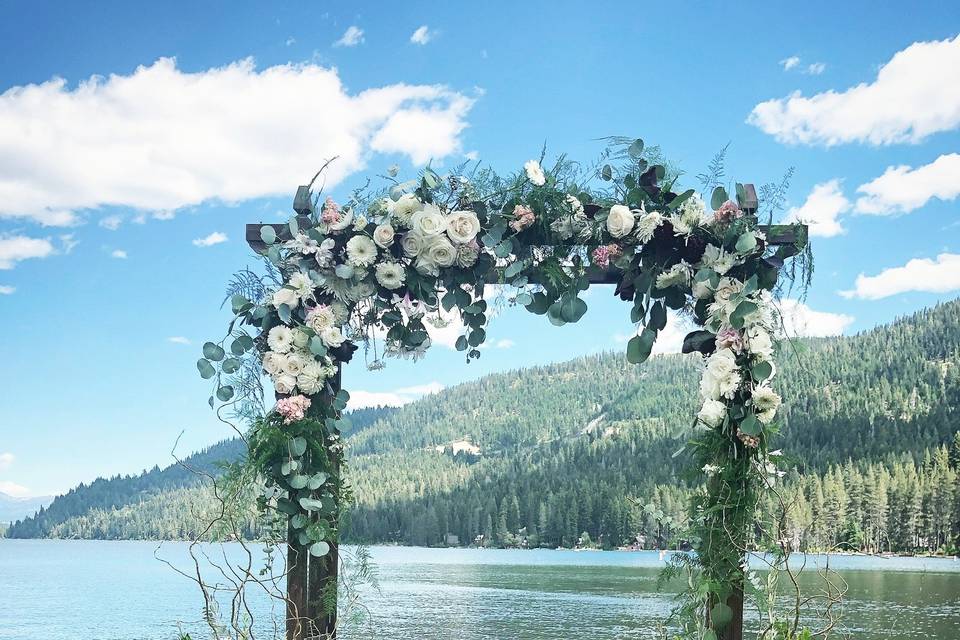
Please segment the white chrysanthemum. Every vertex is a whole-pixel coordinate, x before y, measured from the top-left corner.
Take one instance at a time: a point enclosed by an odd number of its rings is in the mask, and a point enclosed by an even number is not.
[[[271,351],[282,354],[289,352],[293,344],[293,336],[290,328],[282,325],[271,328],[269,332],[267,342]]]
[[[475,265],[479,256],[479,249],[476,247],[469,244],[464,244],[457,247],[456,264],[463,268],[469,268]]]
[[[527,176],[531,183],[537,186],[544,186],[546,179],[543,169],[537,160],[529,160],[524,165],[524,169]]]
[[[679,285],[688,285],[692,274],[690,265],[683,261],[672,266],[669,270],[658,275],[656,279],[656,287],[659,289],[665,289],[672,286]]]
[[[440,235],[446,230],[447,224],[447,220],[437,205],[431,204],[426,204],[424,208],[414,213],[410,220],[410,225],[411,229],[417,232],[422,236],[426,238]]]
[[[447,234],[453,243],[462,244],[470,242],[476,237],[480,230],[480,223],[478,218],[473,211],[455,211],[447,216]]]
[[[315,254],[319,248],[319,243],[308,235],[302,232],[298,232],[294,238],[287,242],[283,243],[283,247],[288,249],[293,250],[305,255]]]
[[[436,236],[428,239],[424,252],[427,258],[439,267],[444,268],[452,266],[456,259],[457,253],[456,249],[449,240],[442,236]]]
[[[282,373],[273,377],[273,381],[276,392],[282,394],[291,394],[296,390],[297,378],[291,375]]]
[[[705,206],[699,195],[695,194],[683,202],[678,213],[670,217],[670,221],[674,229],[676,235],[688,235],[692,233],[693,229],[704,222],[705,212]]]
[[[360,267],[367,267],[375,262],[377,257],[377,249],[375,243],[368,237],[364,235],[357,235],[349,239],[346,246],[348,260],[353,266]]]
[[[300,271],[298,271],[291,274],[287,284],[294,289],[297,295],[301,300],[305,300],[311,298],[313,294],[314,286],[312,281],[309,275]]]
[[[345,324],[349,319],[350,311],[346,305],[339,301],[333,301],[330,307],[333,312],[335,320],[335,325],[339,326]]]
[[[279,289],[272,295],[271,302],[275,308],[279,308],[281,305],[285,305],[291,309],[295,308],[299,305],[300,299],[296,291],[287,287],[283,287]]]
[[[635,220],[633,212],[627,206],[618,204],[611,207],[606,222],[607,229],[611,236],[615,238],[621,238],[629,234],[633,228]]]
[[[372,296],[376,291],[375,285],[370,281],[365,279],[353,284],[350,291],[350,298],[355,301],[358,301]]]
[[[655,212],[643,213],[637,221],[635,233],[635,236],[640,243],[647,243],[652,239],[656,229],[663,223],[663,217],[659,212]]]
[[[394,241],[395,231],[392,225],[385,223],[377,226],[373,234],[373,240],[381,248],[385,249],[391,246]]]
[[[325,238],[320,244],[315,254],[315,258],[319,266],[324,267],[329,266],[333,258],[333,250],[335,247],[335,241],[331,238]]]
[[[402,264],[392,262],[377,264],[375,274],[376,278],[380,285],[387,289],[393,290],[401,287],[405,280],[405,270]]]
[[[309,362],[308,358],[299,352],[293,352],[286,356],[281,366],[282,372],[293,376],[297,376]]]
[[[774,390],[767,385],[761,385],[756,388],[752,395],[752,401],[756,416],[763,424],[769,424],[773,419],[781,403],[781,398]]]
[[[707,399],[704,402],[701,409],[697,415],[698,419],[705,424],[712,427],[716,427],[720,425],[726,416],[727,408],[723,401]]]
[[[269,351],[264,354],[262,361],[264,371],[270,375],[275,375],[280,372],[285,356],[281,354],[273,351]]]
[[[737,263],[737,259],[735,255],[728,253],[723,249],[712,244],[708,244],[701,260],[701,265],[705,267],[710,268],[720,275],[724,275]]]
[[[319,393],[323,386],[324,381],[328,377],[326,367],[315,361],[307,364],[297,377],[297,385],[301,391],[309,395]]]
[[[400,226],[409,227],[411,222],[412,215],[423,207],[422,203],[412,194],[404,194],[393,204],[392,217]]]
[[[334,326],[323,331],[320,336],[325,345],[331,348],[336,348],[342,345],[345,340],[345,338],[339,329]]]
[[[422,236],[415,231],[410,231],[402,236],[400,243],[404,254],[408,257],[415,257],[419,255],[423,248],[424,244],[424,240]]]

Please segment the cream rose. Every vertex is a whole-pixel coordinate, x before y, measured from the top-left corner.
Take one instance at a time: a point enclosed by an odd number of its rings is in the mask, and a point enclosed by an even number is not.
[[[454,243],[463,244],[470,242],[476,237],[480,230],[480,223],[475,213],[471,211],[456,211],[447,216],[447,234]]]
[[[294,346],[298,348],[302,349],[306,347],[309,341],[309,336],[306,332],[299,328],[294,328],[292,331],[292,338]]]
[[[415,231],[410,231],[402,236],[400,243],[404,254],[409,257],[417,257],[423,249],[424,243],[423,237]]]
[[[262,362],[264,371],[271,375],[275,375],[280,372],[284,359],[284,355],[271,351],[269,351],[264,354]]]
[[[288,374],[281,374],[273,377],[274,386],[277,393],[284,394],[290,394],[294,392],[297,382],[297,378]]]
[[[453,265],[456,259],[457,253],[457,249],[444,237],[438,236],[430,239],[425,248],[425,252],[428,259],[439,267],[449,267]]]
[[[611,208],[606,221],[607,229],[611,236],[615,238],[621,238],[629,234],[634,225],[635,221],[633,212],[626,205],[614,205]]]
[[[423,210],[418,211],[412,215],[410,222],[411,229],[416,231],[425,237],[431,237],[440,235],[446,230],[447,224],[447,220],[437,206],[431,204],[425,206]]]
[[[323,342],[330,348],[336,348],[342,345],[345,340],[345,338],[339,329],[334,326],[323,331],[320,336]]]
[[[374,231],[373,235],[373,239],[377,246],[386,249],[394,243],[395,231],[392,225],[385,223],[377,226]]]
[[[283,373],[293,376],[298,376],[309,361],[301,353],[290,353],[284,360],[281,367]]]
[[[285,305],[291,309],[293,309],[297,307],[300,301],[296,291],[287,287],[283,287],[274,292],[271,302],[275,308],[279,308],[281,305]]]
[[[721,401],[708,399],[704,401],[701,409],[698,413],[697,418],[706,425],[713,427],[719,426],[723,421],[726,415],[727,411],[726,405]]]

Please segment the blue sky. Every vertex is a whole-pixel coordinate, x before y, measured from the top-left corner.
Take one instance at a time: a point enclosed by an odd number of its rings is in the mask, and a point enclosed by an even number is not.
[[[785,215],[813,222],[817,272],[806,306],[795,306],[798,331],[817,334],[853,333],[957,295],[960,285],[960,39],[960,4],[917,3],[909,10],[881,3],[741,3],[725,7],[717,3],[409,3],[382,5],[303,3],[49,3],[6,3],[0,9],[0,325],[4,337],[0,378],[0,490],[22,496],[61,492],[81,481],[166,463],[178,433],[183,454],[231,435],[206,409],[207,386],[194,372],[200,343],[221,333],[228,316],[218,308],[225,282],[236,268],[255,264],[242,240],[244,222],[286,219],[292,193],[329,155],[342,155],[331,177],[334,196],[395,162],[410,174],[429,157],[441,168],[474,156],[505,172],[515,169],[541,149],[591,160],[607,135],[642,136],[693,177],[729,141],[728,177],[763,184],[796,167]],[[505,311],[490,329],[491,349],[470,366],[440,343],[417,365],[392,361],[379,373],[351,363],[345,380],[357,399],[401,401],[487,373],[621,346],[632,329],[625,309],[599,288],[587,298],[592,310],[579,325],[556,328],[522,311]]]

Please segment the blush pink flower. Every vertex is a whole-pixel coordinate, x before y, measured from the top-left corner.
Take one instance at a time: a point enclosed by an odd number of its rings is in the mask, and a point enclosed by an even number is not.
[[[332,224],[339,222],[341,214],[339,205],[330,197],[327,197],[324,203],[321,215],[321,221],[325,224]]]
[[[295,395],[277,401],[276,410],[284,419],[284,424],[289,424],[301,420],[306,416],[306,412],[311,405],[311,400],[303,395]]]
[[[757,448],[759,445],[759,439],[753,436],[744,433],[738,428],[737,433],[738,439],[748,448]]]
[[[718,222],[729,222],[735,219],[742,217],[743,213],[737,204],[730,200],[726,200],[714,213],[714,219]]]
[[[744,345],[743,337],[739,331],[731,327],[727,327],[718,333],[716,339],[716,345],[717,349],[729,348],[736,353],[742,352]]]
[[[534,222],[536,217],[532,209],[524,205],[518,205],[515,206],[513,213],[514,220],[509,223],[509,225],[515,232],[519,232],[531,226]]]
[[[594,265],[605,268],[609,266],[611,260],[615,260],[623,255],[623,250],[618,244],[610,244],[595,248],[592,255]]]

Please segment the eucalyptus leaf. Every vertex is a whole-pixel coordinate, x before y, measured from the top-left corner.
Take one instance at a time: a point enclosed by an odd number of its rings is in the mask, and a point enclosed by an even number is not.
[[[319,541],[312,544],[309,548],[309,552],[312,556],[317,557],[322,557],[328,554],[330,550],[330,547],[328,543],[323,541]]]
[[[234,395],[234,391],[233,386],[227,385],[218,388],[216,392],[216,396],[220,401],[225,402],[229,401]]]
[[[750,413],[742,420],[739,426],[740,431],[745,434],[754,437],[759,436],[762,431],[762,423],[758,420],[754,414]]]
[[[202,358],[197,361],[197,367],[200,374],[203,379],[210,379],[216,375],[216,371],[209,361],[204,358]]]
[[[265,225],[260,227],[260,235],[261,239],[265,244],[270,245],[274,244],[277,239],[276,231],[271,225]]]
[[[306,452],[307,446],[307,440],[301,436],[296,436],[290,440],[289,445],[290,451],[293,456],[298,457],[302,456]]]
[[[726,191],[724,187],[719,186],[714,189],[711,198],[711,205],[712,209],[717,210],[729,199]]]
[[[223,359],[225,354],[224,350],[218,345],[212,342],[205,342],[202,348],[203,354],[206,359],[213,361],[219,361]]]
[[[745,254],[754,250],[757,245],[756,235],[751,231],[747,231],[740,235],[736,241],[735,248],[738,253]]]
[[[649,358],[657,333],[648,328],[644,327],[639,334],[630,339],[627,346],[627,360],[632,364],[640,364]]]
[[[631,158],[635,159],[639,159],[643,153],[644,147],[644,140],[637,138],[639,139],[634,140],[628,148],[628,153]]]
[[[297,490],[302,489],[306,487],[309,481],[309,477],[302,475],[293,475],[289,480],[290,487]]]

